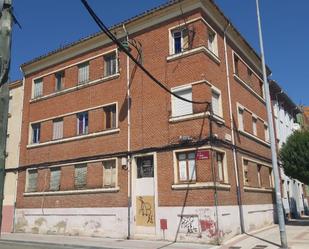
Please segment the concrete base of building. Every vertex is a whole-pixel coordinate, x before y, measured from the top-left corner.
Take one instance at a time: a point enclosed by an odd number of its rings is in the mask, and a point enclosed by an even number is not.
[[[183,241],[190,242],[219,244],[241,233],[239,213],[239,206],[219,206],[218,208],[212,207],[158,207],[155,214],[155,220],[153,224],[146,224],[143,226],[136,224],[136,218],[132,210],[132,216],[130,230],[131,238],[138,239],[164,240],[171,241]],[[127,238],[128,234],[128,209],[123,207],[121,208],[68,208],[46,209],[16,209],[16,215],[15,232],[23,233],[46,234],[51,234],[77,236],[109,237],[112,238]],[[244,224],[246,232],[253,231],[273,224],[274,219],[273,204],[266,204],[264,205],[243,205],[244,220]]]
[[[1,232],[4,233],[9,233],[13,231],[13,227],[14,211],[14,206],[12,205],[5,205],[3,206],[2,215],[2,221]]]

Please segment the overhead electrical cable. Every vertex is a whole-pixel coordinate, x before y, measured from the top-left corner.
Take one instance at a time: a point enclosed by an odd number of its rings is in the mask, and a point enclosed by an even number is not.
[[[208,101],[195,101],[187,99],[178,95],[173,92],[166,86],[161,82],[146,69],[122,44],[115,36],[105,25],[95,13],[88,3],[87,0],[81,0],[81,1],[89,13],[96,23],[105,34],[121,49],[124,53],[128,55],[131,60],[151,79],[158,85],[163,89],[173,96],[186,102],[192,103],[195,104],[205,104],[209,105],[211,103]]]

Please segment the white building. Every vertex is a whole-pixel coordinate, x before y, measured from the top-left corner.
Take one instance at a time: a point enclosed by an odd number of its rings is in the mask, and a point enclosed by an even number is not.
[[[9,103],[8,128],[7,133],[6,156],[5,172],[4,190],[3,211],[2,213],[3,217],[1,231],[4,232],[13,232],[13,222],[15,214],[16,191],[17,181],[17,170],[19,163],[19,148],[21,136],[22,111],[24,90],[23,89],[23,84],[21,80],[9,83],[10,98]]]
[[[271,81],[270,84],[274,118],[277,143],[278,150],[280,150],[287,140],[290,135],[295,131],[301,128],[296,119],[296,115],[301,112],[299,108],[289,97],[275,81]],[[307,200],[304,197],[304,191],[303,193],[304,186],[301,182],[295,179],[292,179],[285,174],[282,166],[280,164],[280,172],[282,183],[282,199],[286,215],[289,219],[291,217],[296,218],[301,216],[304,212],[306,206],[308,206]]]

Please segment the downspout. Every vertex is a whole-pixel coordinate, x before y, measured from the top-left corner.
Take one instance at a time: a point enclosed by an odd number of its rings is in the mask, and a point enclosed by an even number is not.
[[[236,151],[236,147],[234,131],[233,115],[232,110],[231,89],[230,84],[230,80],[229,67],[227,49],[226,34],[230,25],[230,23],[228,23],[224,31],[224,51],[225,55],[226,75],[227,83],[228,95],[229,113],[231,132],[232,148],[233,160],[235,175],[236,180],[237,196],[237,202],[239,207],[240,221],[241,233],[245,232],[244,220],[242,202],[241,198],[241,194],[239,180],[238,168]]]
[[[127,134],[128,132],[127,139],[127,162],[128,182],[128,210],[127,239],[131,239],[131,215],[132,195],[132,186],[131,165],[131,153],[130,155],[131,147],[131,126],[130,107],[131,103],[130,94],[130,60],[128,54],[126,57],[126,71],[127,91]],[[123,24],[123,28],[126,35],[127,44],[129,45],[129,40],[128,33],[126,29],[125,24]]]

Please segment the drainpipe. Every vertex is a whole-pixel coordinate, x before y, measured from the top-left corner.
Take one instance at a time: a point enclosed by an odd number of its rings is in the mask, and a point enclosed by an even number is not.
[[[230,25],[228,22],[227,26],[224,31],[224,47],[226,71],[227,86],[228,92],[229,115],[230,121],[231,133],[232,147],[233,161],[236,181],[237,195],[237,202],[239,207],[240,221],[241,233],[245,232],[244,220],[242,202],[241,198],[241,194],[239,180],[238,168],[236,151],[236,147],[234,131],[233,115],[232,110],[231,90],[230,85],[230,80],[229,67],[227,49],[226,34]]]
[[[127,80],[126,78],[127,84],[127,131],[128,135],[127,138],[127,152],[128,150],[127,161],[128,181],[128,220],[127,235],[127,239],[130,239],[131,235],[131,215],[132,195],[132,186],[131,165],[131,153],[130,155],[131,147],[131,124],[130,107],[131,103],[130,94],[130,60],[128,54],[126,57],[126,74]],[[126,38],[128,46],[129,46],[129,40],[128,33],[126,29],[125,24],[123,24],[123,28],[125,33],[126,33]]]

